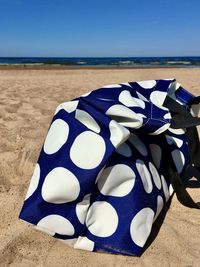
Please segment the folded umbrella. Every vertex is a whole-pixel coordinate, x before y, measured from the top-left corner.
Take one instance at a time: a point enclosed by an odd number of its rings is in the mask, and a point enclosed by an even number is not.
[[[200,146],[196,126],[200,124],[200,120],[197,115],[197,110],[199,106],[199,99],[186,90],[174,79],[163,79],[115,84],[96,89],[62,104],[57,107],[36,164],[19,218],[32,224],[38,229],[47,233],[73,247],[79,249],[128,255],[140,256],[145,249],[152,227],[166,207],[175,190],[181,203],[192,208],[200,208],[199,204],[194,202],[187,192],[185,188],[191,169],[199,173],[200,163]]]

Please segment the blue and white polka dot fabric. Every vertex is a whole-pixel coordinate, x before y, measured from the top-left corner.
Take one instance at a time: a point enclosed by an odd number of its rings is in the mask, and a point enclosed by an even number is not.
[[[140,255],[149,236],[154,222],[173,192],[165,165],[166,160],[165,147],[169,145],[178,173],[182,174],[189,161],[187,141],[183,129],[170,129],[171,115],[169,110],[162,105],[167,95],[181,102],[179,96],[183,93],[181,85],[177,83],[175,79],[153,80],[109,85],[92,91],[86,94],[59,105],[56,110],[38,159],[19,218],[33,224],[37,228],[63,241],[74,248],[92,251],[102,251],[110,253],[130,255]],[[191,96],[185,93],[186,98]]]

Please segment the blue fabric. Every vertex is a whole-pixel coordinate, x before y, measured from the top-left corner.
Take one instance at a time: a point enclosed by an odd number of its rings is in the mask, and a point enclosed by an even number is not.
[[[168,109],[162,106],[169,91],[176,83],[176,79],[168,79],[125,83],[107,86],[97,89],[58,106],[51,122],[46,139],[40,153],[19,218],[32,224],[37,228],[63,241],[74,248],[120,254],[139,256],[144,250],[144,246],[150,234],[154,222],[174,192],[167,173],[165,150],[168,146],[178,171],[181,177],[190,160],[186,135],[183,129],[170,129],[171,115]],[[174,96],[184,104],[194,96],[180,86],[175,91]]]

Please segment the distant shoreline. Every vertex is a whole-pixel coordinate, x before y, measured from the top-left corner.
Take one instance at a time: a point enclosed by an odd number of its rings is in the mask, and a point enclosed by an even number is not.
[[[115,57],[89,58],[81,58],[73,57],[69,58],[65,57],[62,58],[50,57],[0,57],[0,68],[13,68],[32,69],[30,68],[39,69],[144,69],[148,68],[152,69],[159,68],[200,68],[200,56],[196,57]]]
[[[199,69],[200,67],[200,66],[182,66],[184,65],[178,66],[165,66],[161,65],[153,66],[146,65],[142,66],[116,66],[105,65],[103,66],[99,65],[83,66],[63,65],[43,64],[39,65],[35,64],[0,64],[0,70],[10,70],[8,69],[17,70],[66,70],[81,70],[85,69],[98,70],[106,69],[111,70],[118,70],[137,69]]]

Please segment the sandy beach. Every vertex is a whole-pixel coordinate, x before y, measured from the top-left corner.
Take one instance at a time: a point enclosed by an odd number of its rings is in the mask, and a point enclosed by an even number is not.
[[[114,255],[103,253],[94,253],[71,248],[62,242],[35,229],[27,223],[18,219],[19,213],[21,209],[39,153],[56,107],[61,103],[72,99],[93,89],[109,84],[152,79],[175,78],[182,86],[196,95],[200,95],[200,68],[134,69],[81,69],[27,68],[0,68],[0,220],[1,224],[0,235],[0,266],[25,267],[44,267],[79,267],[94,266],[98,267],[139,266],[178,266],[191,267],[199,266],[200,258],[200,210],[190,209],[181,205],[174,196],[164,221],[156,238],[140,258],[128,256]],[[200,201],[200,188],[188,188],[189,192],[196,201]]]

